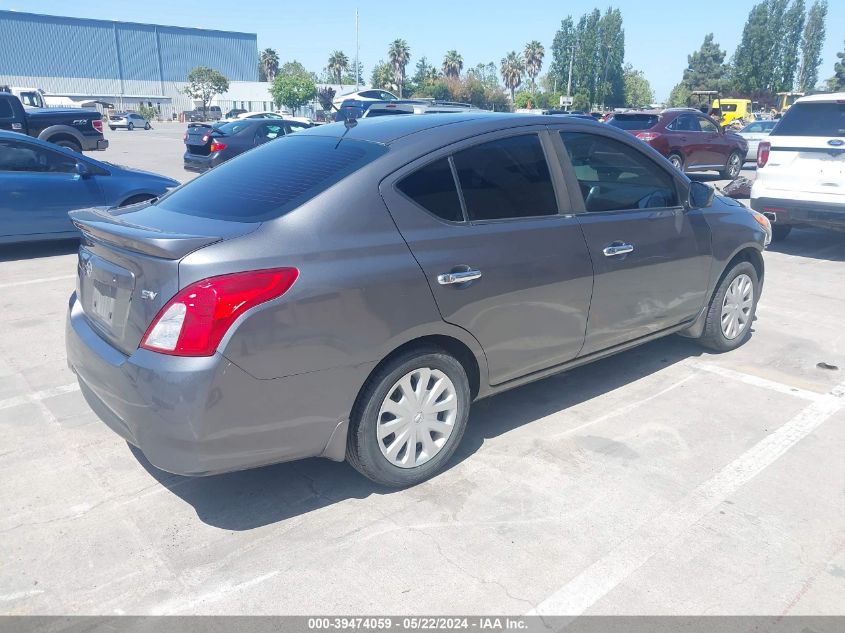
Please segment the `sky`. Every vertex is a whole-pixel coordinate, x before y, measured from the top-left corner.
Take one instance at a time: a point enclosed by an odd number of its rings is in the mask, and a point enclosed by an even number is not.
[[[730,58],[739,42],[747,15],[756,0],[710,0],[705,3],[659,3],[640,0],[534,0],[528,3],[488,0],[481,2],[430,0],[424,2],[360,3],[360,56],[367,81],[374,64],[387,57],[389,43],[400,36],[408,42],[411,52],[410,70],[422,55],[438,68],[446,51],[454,48],[463,56],[465,68],[492,61],[497,65],[510,50],[521,51],[527,41],[538,39],[546,48],[543,73],[551,61],[551,44],[562,19],[571,14],[576,18],[597,6],[603,11],[609,4],[622,10],[626,39],[625,60],[644,72],[660,102],[666,99],[687,65],[687,55],[697,49],[710,31]],[[283,2],[264,0],[204,0],[200,3],[151,0],[140,2],[113,2],[106,9],[102,0],[0,0],[0,8],[38,13],[257,33],[259,49],[275,48],[282,62],[295,59],[319,75],[332,51],[340,48],[353,60],[355,52],[355,1],[346,0]],[[820,81],[832,76],[837,52],[845,48],[845,0],[830,0]]]

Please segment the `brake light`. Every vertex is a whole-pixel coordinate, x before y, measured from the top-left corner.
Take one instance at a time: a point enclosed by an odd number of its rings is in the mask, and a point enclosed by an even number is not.
[[[758,148],[757,161],[757,165],[759,169],[765,167],[768,162],[770,156],[771,146],[771,142],[760,142]]]
[[[102,134],[103,132],[103,123],[102,119],[93,119],[92,122],[93,127],[97,132]]]
[[[150,325],[141,342],[140,347],[151,351],[178,356],[210,356],[214,354],[223,337],[240,315],[261,304],[281,297],[290,289],[298,277],[299,271],[294,267],[251,271],[213,277],[193,283],[180,291],[162,308]]]
[[[650,142],[658,138],[660,135],[659,133],[651,132],[638,132],[635,136],[641,140],[646,142]]]
[[[226,144],[215,141],[211,144],[210,148],[210,152],[212,153],[226,149],[227,145]]]

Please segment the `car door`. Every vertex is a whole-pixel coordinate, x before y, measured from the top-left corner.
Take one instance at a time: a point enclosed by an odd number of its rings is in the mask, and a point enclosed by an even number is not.
[[[728,156],[732,152],[733,148],[719,127],[710,119],[704,116],[698,116],[698,125],[701,131],[701,143],[703,151],[701,163],[703,165],[724,167],[727,163]]]
[[[592,264],[578,221],[571,215],[558,164],[548,164],[549,138],[546,129],[523,129],[518,133],[498,133],[464,141],[433,153],[402,168],[381,182],[380,191],[399,229],[426,276],[443,319],[470,332],[482,345],[487,359],[491,384],[499,384],[570,360],[579,354],[583,342],[592,284]]]
[[[659,163],[634,144],[593,131],[561,130],[559,151],[564,168],[576,197],[573,206],[582,210],[577,216],[585,235],[594,266],[595,276],[586,337],[582,355],[593,353],[693,320],[703,309],[710,271],[710,231],[700,212],[690,212],[679,198],[679,181],[668,167]]]
[[[704,153],[704,149],[700,143],[700,138],[699,129],[695,115],[689,114],[681,114],[673,121],[667,125],[666,130],[671,134],[670,141],[670,150],[678,150],[683,154],[685,161],[685,166],[689,168],[701,164]]]
[[[74,228],[67,214],[69,210],[104,204],[102,193],[95,176],[82,177],[76,173],[76,161],[73,156],[49,149],[35,143],[15,140],[0,139],[0,236],[47,234],[72,232]]]

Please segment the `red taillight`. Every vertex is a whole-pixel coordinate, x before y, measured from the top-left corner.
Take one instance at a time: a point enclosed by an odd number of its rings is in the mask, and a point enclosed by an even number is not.
[[[210,148],[210,152],[213,153],[219,151],[225,150],[227,146],[226,144],[215,141],[211,144]]]
[[[646,142],[650,142],[658,138],[660,135],[659,133],[651,132],[638,132],[635,136],[641,140]]]
[[[96,120],[92,120],[92,124],[95,130],[100,133],[103,133],[103,121],[100,119],[94,119]]]
[[[758,168],[764,168],[768,162],[770,156],[771,146],[771,142],[760,142],[758,146],[757,163]]]
[[[196,282],[178,292],[160,311],[150,325],[141,342],[140,347],[151,351],[178,356],[212,356],[225,334],[240,315],[254,307],[282,296],[292,287],[299,274],[297,268],[279,268],[244,272],[210,278]]]

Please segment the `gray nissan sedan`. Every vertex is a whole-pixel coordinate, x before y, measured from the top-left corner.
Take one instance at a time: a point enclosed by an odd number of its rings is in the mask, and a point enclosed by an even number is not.
[[[207,475],[313,456],[349,461],[362,474],[383,485],[408,487],[443,470],[464,434],[471,402],[673,333],[695,338],[713,351],[731,351],[748,339],[765,276],[762,252],[771,234],[767,219],[690,180],[649,147],[624,131],[582,119],[471,112],[388,117],[322,126],[255,148],[155,201],[121,209],[75,211],[70,215],[83,234],[78,259],[78,288],[69,301],[66,351],[85,398],[102,420],[163,470],[184,475]]]

